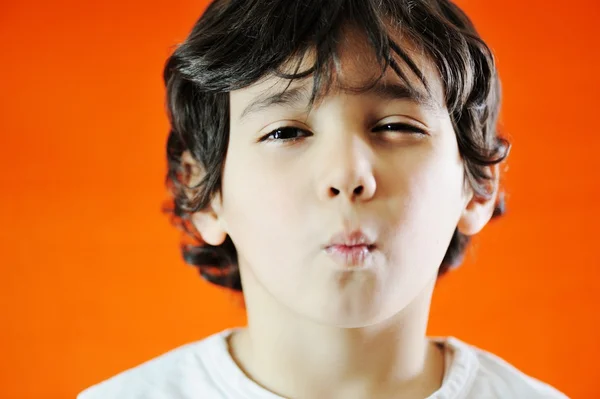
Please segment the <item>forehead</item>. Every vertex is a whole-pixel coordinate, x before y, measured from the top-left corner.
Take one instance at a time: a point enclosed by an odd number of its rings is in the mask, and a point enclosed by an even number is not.
[[[389,35],[410,58],[424,78],[427,88],[400,57],[390,54],[407,81],[402,78],[389,66],[384,71],[366,37],[357,29],[346,29],[337,49],[332,55],[330,61],[331,71],[327,92],[316,94],[323,95],[323,99],[343,93],[352,93],[357,94],[366,93],[365,89],[378,83],[384,86],[406,86],[423,98],[427,98],[435,108],[445,108],[442,82],[434,62],[422,51],[406,38],[395,32]],[[274,74],[267,74],[257,82],[247,87],[230,92],[231,105],[238,109],[244,104],[250,104],[258,99],[267,97],[302,87],[303,91],[294,91],[291,95],[303,95],[308,98],[313,91],[314,73],[303,78],[291,80]],[[304,55],[288,59],[278,70],[284,74],[296,74],[309,70],[316,65],[315,49],[309,49]]]

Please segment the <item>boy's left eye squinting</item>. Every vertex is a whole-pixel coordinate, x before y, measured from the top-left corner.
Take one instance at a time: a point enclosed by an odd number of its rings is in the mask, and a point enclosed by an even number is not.
[[[404,123],[386,123],[373,128],[372,132],[405,132],[423,135],[427,134],[423,129],[410,124]]]

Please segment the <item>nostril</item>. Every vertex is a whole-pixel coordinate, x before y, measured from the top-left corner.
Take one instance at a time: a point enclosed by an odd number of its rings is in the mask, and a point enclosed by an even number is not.
[[[361,186],[356,187],[353,191],[353,195],[360,195],[362,194],[364,190],[364,186],[361,185]],[[330,192],[335,196],[337,196],[340,192],[340,190],[333,187],[330,187]]]

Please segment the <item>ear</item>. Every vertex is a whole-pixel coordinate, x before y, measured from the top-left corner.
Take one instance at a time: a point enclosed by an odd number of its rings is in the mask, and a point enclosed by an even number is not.
[[[499,186],[499,169],[498,165],[494,165],[487,168],[487,172],[492,176],[488,183],[488,188],[491,193],[488,199],[477,195],[476,196],[471,186],[467,187],[465,200],[466,204],[462,213],[457,227],[460,232],[466,235],[471,236],[476,234],[481,231],[491,218],[495,209]]]
[[[201,210],[193,213],[190,218],[192,223],[201,236],[204,242],[210,245],[216,246],[220,245],[225,241],[227,234],[225,224],[221,214],[221,198],[219,194],[215,194],[208,206]],[[200,183],[205,174],[204,168],[192,156],[190,152],[187,150],[182,153],[181,161],[182,169],[184,173],[186,184],[186,194],[190,199],[194,190],[189,187],[194,187]]]

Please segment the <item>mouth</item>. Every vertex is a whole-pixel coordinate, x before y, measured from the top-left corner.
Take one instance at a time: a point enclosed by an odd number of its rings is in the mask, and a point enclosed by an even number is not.
[[[335,236],[332,239],[324,248],[325,252],[337,263],[343,266],[359,266],[367,264],[373,253],[377,248],[376,243],[360,230],[347,233],[342,233]]]
[[[359,244],[350,246],[346,245],[334,245],[326,247],[325,251],[336,263],[341,265],[344,267],[361,266],[365,266],[375,250],[375,245],[363,245]]]
[[[354,230],[352,231],[345,231],[334,235],[325,247],[340,246],[352,247],[355,246],[372,246],[375,244],[373,239],[361,230]]]

